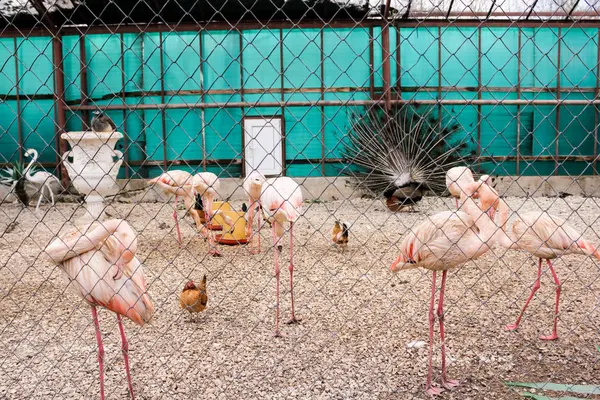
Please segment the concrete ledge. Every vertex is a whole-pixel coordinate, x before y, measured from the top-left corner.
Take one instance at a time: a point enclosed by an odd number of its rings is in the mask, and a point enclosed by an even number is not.
[[[306,200],[313,200],[317,199],[327,201],[355,197],[359,196],[351,187],[347,186],[347,178],[343,177],[312,177],[308,178],[293,178],[302,188],[303,195]],[[137,179],[130,180],[119,180],[120,194],[116,196],[117,201],[130,202],[162,202],[169,200],[160,190],[148,187],[145,180]],[[220,180],[219,198],[225,200],[247,200],[247,195],[242,186],[243,182],[243,178],[225,178]]]
[[[513,197],[552,197],[565,195],[584,196],[600,196],[600,176],[587,176],[578,178],[565,176],[553,176],[547,177],[525,176],[517,177],[506,176],[496,178],[496,188],[502,196]],[[348,177],[309,177],[307,178],[294,178],[301,186],[305,200],[328,201],[361,197],[361,193],[348,186]],[[164,202],[168,200],[160,191],[149,187],[144,179],[132,179],[130,180],[118,180],[120,193],[115,196],[117,201],[124,202]],[[220,199],[227,200],[246,200],[247,196],[242,186],[243,179],[239,178],[221,178]],[[71,195],[61,195],[56,201],[80,201],[80,197]],[[11,194],[1,193],[0,203],[3,197],[9,202],[13,199]],[[76,192],[71,186],[70,191]]]
[[[552,197],[565,195],[584,196],[592,197],[596,196],[600,196],[600,176],[584,176],[580,177],[562,176],[551,176],[547,177],[535,176],[522,176],[518,177],[506,176],[496,178],[496,188],[502,196],[527,197]]]
[[[600,196],[600,176],[587,176],[578,178],[565,176],[555,176],[545,177],[525,176],[517,177],[506,176],[496,178],[496,188],[502,196],[515,197],[553,197],[568,194],[578,196]],[[307,178],[294,178],[302,187],[303,195],[306,200],[317,200],[327,201],[360,197],[361,193],[348,186],[348,177],[309,177]],[[239,178],[221,178],[220,198],[227,200],[246,200],[247,196],[242,187],[243,179]],[[121,201],[141,201],[145,202],[164,201],[168,200],[155,190],[148,189],[144,191],[137,191],[116,196]],[[127,181],[123,180],[118,182],[123,191],[139,190],[147,186],[144,180],[133,180]]]

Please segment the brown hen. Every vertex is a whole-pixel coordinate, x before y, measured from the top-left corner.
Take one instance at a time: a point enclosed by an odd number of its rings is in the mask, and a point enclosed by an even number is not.
[[[207,279],[205,274],[202,280],[199,285],[196,285],[192,279],[184,287],[180,297],[180,307],[187,310],[191,313],[194,312],[198,313],[203,311],[206,307],[208,299],[206,285]]]

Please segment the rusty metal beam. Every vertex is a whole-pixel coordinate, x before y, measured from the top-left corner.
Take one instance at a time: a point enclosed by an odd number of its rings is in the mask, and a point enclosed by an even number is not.
[[[282,175],[285,176],[287,175],[287,152],[286,148],[287,140],[287,136],[285,120],[285,108],[281,108],[280,112],[281,122],[280,131],[282,150]],[[285,77],[283,40],[283,29],[279,29],[279,45],[280,67],[280,87],[281,91],[280,98],[283,103],[285,100],[284,88],[285,84]]]
[[[59,35],[104,34],[134,33],[147,32],[160,32],[214,30],[240,31],[264,28],[264,23],[246,21],[242,21],[232,29],[230,24],[222,22],[213,22],[205,25],[184,23],[169,27],[163,24],[154,24],[142,25],[138,24],[80,27],[73,26],[60,28]],[[453,26],[489,27],[546,27],[571,26],[573,23],[559,18],[566,17],[567,13],[556,14],[540,12],[535,14],[541,17],[550,17],[554,19],[540,19],[528,20],[533,8],[530,8],[528,15],[524,18],[520,18],[524,14],[519,12],[510,12],[499,14],[493,13],[490,17],[504,17],[500,19],[494,19],[484,20],[488,13],[451,13],[451,16],[461,17],[451,21]],[[270,29],[312,28],[345,28],[381,26],[381,19],[366,19],[359,22],[344,20],[327,22],[319,21],[272,21],[268,24]],[[449,22],[445,19],[447,13],[413,13],[414,18],[408,19],[410,10],[408,7],[401,19],[395,19],[391,22],[394,26],[405,27],[427,27],[448,26]],[[600,13],[578,12],[572,12],[571,17],[579,17],[577,23],[579,27],[586,27],[597,28],[600,24]],[[27,31],[27,37],[48,36],[48,30],[44,28],[34,28]],[[18,29],[5,29],[2,33],[2,37],[23,37],[23,31]],[[417,17],[430,17],[430,19],[418,20]]]
[[[382,51],[383,89],[383,93],[385,100],[385,105],[387,110],[391,110],[391,100],[392,96],[391,85],[391,76],[390,53],[390,39],[389,24],[382,27]]]
[[[576,0],[575,3],[565,18],[565,20],[569,20],[570,19],[573,12],[574,12],[580,1],[581,0]]]
[[[525,20],[528,20],[530,17],[533,11],[539,0],[534,0],[533,4],[532,5],[525,18]]]
[[[16,36],[13,40],[14,51],[15,71],[15,85],[16,97],[17,119],[17,127],[19,150],[19,160],[22,164],[24,155],[24,149],[25,145],[23,137],[22,120],[22,112],[20,94],[20,82],[21,84],[19,69],[19,62],[17,40]]]
[[[489,19],[496,4],[496,0],[493,0],[489,10],[487,14],[485,19],[487,20]]]
[[[559,139],[561,134],[560,125],[560,115],[561,107],[560,109],[560,102],[556,107],[556,118],[555,141],[555,157],[556,159],[554,175],[558,175],[558,171],[560,166],[558,158],[559,156]],[[558,30],[557,61],[557,78],[556,95],[558,101],[561,97],[561,74],[562,70],[561,65],[561,49],[562,31],[560,27]]]
[[[81,35],[79,37],[79,49],[80,53],[79,57],[80,63],[80,95],[82,104],[87,105],[89,102],[90,97],[87,85],[87,64],[86,45],[85,41],[87,36]],[[82,130],[87,131],[89,128],[88,122],[89,120],[89,113],[86,111],[84,111],[81,116]]]
[[[320,38],[320,78],[321,82],[320,93],[320,98],[323,102],[325,99],[324,70],[324,31],[320,30],[319,34]],[[325,140],[325,108],[321,105],[321,153],[322,159],[325,160],[326,149]],[[322,173],[324,177],[326,172],[325,165],[326,164],[322,164]]]
[[[123,121],[123,149],[125,169],[125,178],[128,179],[130,178],[129,156],[129,141],[127,125],[127,120],[128,114],[125,108],[122,113]],[[120,58],[121,78],[122,90],[123,94],[122,99],[123,104],[127,103],[124,93],[126,92],[125,65],[125,55],[124,38],[122,33],[120,36],[120,50],[121,54]]]
[[[405,19],[405,20],[409,18],[410,14],[411,7],[412,3],[412,0],[409,0],[406,11],[402,16],[401,19]]]
[[[313,164],[317,165],[322,163],[326,164],[345,163],[349,161],[343,158],[329,158],[325,159],[313,158],[308,159],[295,159],[286,161],[290,164]],[[233,159],[210,159],[205,161],[208,165],[231,166],[237,166],[242,164],[241,158]],[[596,156],[571,156],[559,156],[558,161],[562,162],[567,161],[590,162],[596,161]],[[490,161],[503,162],[516,160],[517,156],[482,156],[476,159],[481,162]],[[176,160],[172,160],[168,162],[168,167],[183,165],[201,165],[204,160],[189,160],[180,159]],[[131,161],[131,166],[163,166],[163,160],[143,160],[141,161]],[[555,156],[521,156],[520,159],[527,162],[542,161],[555,161]],[[55,168],[57,164],[49,162],[40,162],[39,164],[45,168]],[[12,163],[0,162],[0,168],[11,167]]]
[[[203,96],[240,94],[240,89],[212,89],[207,91],[197,90],[183,90],[179,91],[165,90],[165,96],[182,96],[193,95]],[[96,102],[121,97],[129,98],[149,96],[161,96],[161,90],[154,91],[114,92],[95,98],[87,99]],[[391,89],[397,94],[408,92],[438,92],[438,86],[404,86]],[[325,93],[348,93],[369,92],[371,87],[340,87],[323,89]],[[572,93],[596,93],[595,88],[591,87],[565,86],[561,84],[561,91]],[[557,89],[553,87],[521,87],[520,91],[524,93],[555,93]],[[484,86],[480,90],[484,92],[517,93],[516,87]],[[442,91],[467,92],[476,92],[480,89],[476,86],[442,86]],[[308,87],[306,88],[285,88],[284,93],[294,94],[307,93],[321,93],[321,88]],[[244,94],[279,94],[281,88],[267,88],[265,89],[244,89]],[[39,94],[23,93],[29,101],[40,100],[54,100],[54,94]],[[0,101],[18,100],[16,95],[0,94]],[[81,99],[65,101],[67,105],[75,106],[87,104]],[[382,93],[384,88],[376,85],[374,93]],[[399,60],[396,60],[396,69],[400,71]]]
[[[57,150],[57,164],[60,164],[60,175],[62,184],[64,188],[68,187],[70,181],[65,167],[61,160],[63,155],[67,150],[67,142],[61,138],[61,134],[65,132],[66,126],[66,110],[68,107],[64,100],[64,65],[62,41],[60,37],[55,36],[52,40],[52,51],[54,74],[54,87],[56,118],[55,130]]]
[[[369,85],[370,97],[373,98],[375,97],[375,88],[374,79],[375,75],[374,58],[374,38],[373,27],[370,27],[369,30]]]
[[[451,0],[448,10],[446,14],[445,20],[449,19],[454,2],[454,0]]]
[[[103,110],[123,110],[124,108],[132,110],[155,110],[178,109],[202,109],[237,108],[272,107],[352,106],[382,105],[386,102],[382,99],[374,99],[370,100],[331,100],[281,101],[251,102],[247,101],[239,102],[184,103],[137,104],[119,105],[118,104],[102,106]],[[391,99],[390,104],[448,105],[518,105],[522,106],[539,105],[557,106],[600,105],[600,99],[589,100],[541,99],[442,99]],[[95,110],[97,106],[65,106],[66,111]]]
[[[598,106],[595,106],[594,109],[595,118],[594,131],[594,153],[593,172],[595,175],[598,174],[597,169],[598,147],[598,142],[599,138],[598,131],[598,125],[600,121],[599,110]],[[595,98],[598,98],[600,93],[600,46],[595,46],[598,48],[597,53],[596,76]],[[597,43],[600,44],[600,29],[597,29]]]
[[[477,85],[478,83],[477,99],[480,100],[482,99],[482,90],[481,92],[482,84],[481,62],[482,56],[482,41],[481,28],[477,29],[478,38],[478,42],[477,49],[478,53],[477,62]],[[477,105],[477,156],[481,158],[481,134],[482,114],[482,110],[481,105]],[[477,164],[478,173],[481,173],[481,163]]]
[[[385,21],[387,21],[389,17],[389,12],[390,4],[391,0],[386,0],[386,2],[384,10],[382,17]]]
[[[165,86],[165,73],[164,60],[165,52],[163,40],[163,35],[160,31],[159,38],[159,46],[160,68],[160,75],[161,97],[161,103],[164,104],[165,100],[164,90]],[[167,168],[168,159],[167,146],[166,121],[166,116],[165,109],[161,109],[161,130],[163,143],[163,164],[166,171]]]
[[[50,16],[48,10],[40,0],[28,0],[31,4],[39,14],[41,19],[43,19],[50,28],[55,28],[56,25]]]
[[[520,164],[521,156],[520,152],[521,138],[521,107],[517,105],[517,130],[516,167],[516,174],[519,175],[520,173]],[[521,99],[521,64],[522,42],[522,30],[519,29],[518,34],[518,46],[517,61],[518,65],[517,72],[517,99]]]

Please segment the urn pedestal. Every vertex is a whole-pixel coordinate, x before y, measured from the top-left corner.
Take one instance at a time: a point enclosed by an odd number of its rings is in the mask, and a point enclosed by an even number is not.
[[[116,179],[123,160],[123,154],[114,148],[118,140],[123,138],[123,134],[118,132],[107,132],[80,131],[62,133],[61,138],[67,140],[72,149],[62,155],[62,160],[73,185],[79,192],[86,195],[85,200],[87,212],[83,219],[87,221],[99,220],[104,210],[104,197],[117,193],[118,189]]]

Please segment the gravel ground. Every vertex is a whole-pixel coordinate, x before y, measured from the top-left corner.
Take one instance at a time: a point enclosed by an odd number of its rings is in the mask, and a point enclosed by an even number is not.
[[[207,245],[194,230],[188,217],[181,223],[185,247],[178,249],[169,204],[115,204],[108,209],[112,215],[127,219],[139,234],[138,255],[143,262],[156,312],[153,322],[141,328],[126,320],[134,385],[138,399],[184,399],[194,395],[210,399],[232,398],[401,399],[424,398],[427,348],[406,348],[414,340],[428,341],[427,311],[430,292],[430,272],[415,269],[394,275],[388,270],[405,232],[428,215],[452,207],[451,199],[425,198],[417,212],[390,213],[381,202],[364,199],[306,204],[304,216],[295,227],[296,309],[302,324],[282,326],[283,338],[273,338],[275,285],[268,231],[263,231],[263,253],[250,255],[245,246],[222,246],[222,258],[205,257]],[[536,261],[523,252],[496,250],[449,274],[445,303],[449,374],[463,383],[456,391],[443,395],[448,399],[511,399],[519,396],[504,387],[502,380],[574,383],[599,383],[600,355],[594,346],[600,343],[600,268],[592,259],[571,255],[555,262],[563,287],[558,342],[542,342],[537,336],[550,333],[555,291],[550,275],[545,271],[541,287],[517,332],[505,332],[503,326],[514,321],[534,282]],[[99,387],[94,331],[89,308],[67,285],[63,272],[40,255],[40,251],[66,224],[78,205],[61,203],[41,217],[13,205],[0,206],[0,399],[47,398],[73,399],[98,397]],[[522,212],[541,208],[566,219],[589,239],[597,239],[600,226],[597,199],[570,197],[525,199],[508,197],[509,206]],[[109,311],[99,311],[106,352],[106,395],[113,400],[127,398],[127,387],[116,319]],[[209,304],[205,313],[192,316],[178,307],[178,295],[188,278],[200,279],[204,272],[208,275]],[[351,223],[350,247],[346,253],[337,252],[328,242],[335,218]],[[289,317],[288,270],[282,265],[282,319]],[[440,348],[436,340],[434,363],[439,372]],[[288,260],[288,246],[284,246],[283,259]]]

